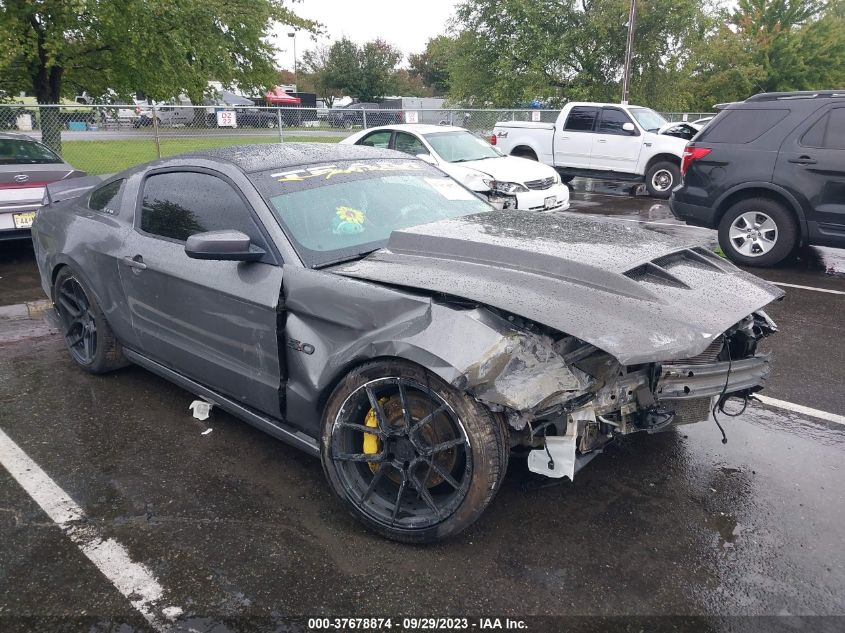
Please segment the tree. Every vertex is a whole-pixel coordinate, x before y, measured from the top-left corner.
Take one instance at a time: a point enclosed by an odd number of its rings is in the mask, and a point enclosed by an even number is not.
[[[359,54],[360,76],[355,96],[362,101],[368,102],[381,100],[384,96],[395,92],[395,80],[394,73],[403,56],[400,50],[380,38],[366,43],[360,49]]]
[[[506,105],[538,98],[550,102],[583,99],[615,101],[621,98],[621,75],[624,62],[629,0],[464,0],[457,10],[457,37],[448,67],[450,80],[450,96],[459,100]],[[632,70],[632,95],[635,99],[647,97],[651,106],[667,108],[681,107],[687,89],[678,90],[677,80],[683,77],[682,68],[710,28],[710,16],[698,0],[639,0],[638,7],[635,53]]]
[[[425,86],[431,87],[435,95],[445,95],[449,89],[449,63],[453,56],[454,38],[445,35],[441,35],[434,38],[429,39],[423,52],[409,55],[409,71],[412,76],[419,77]]]
[[[319,28],[316,23],[300,18],[281,0],[126,0],[119,2],[103,2],[99,0],[3,0],[0,4],[0,73],[5,85],[32,90],[39,104],[59,103],[60,99],[84,91],[98,96],[111,89],[124,96],[140,91],[155,99],[168,99],[184,93],[195,103],[201,102],[209,80],[216,80],[229,85],[235,82],[243,89],[262,89],[270,86],[274,78],[273,47],[268,38],[274,21],[311,31]],[[40,114],[43,139],[60,152],[60,124],[55,110],[42,108]]]
[[[757,92],[807,90],[842,87],[845,83],[845,69],[841,62],[845,54],[845,15],[842,2],[828,2],[800,0],[740,0],[733,10],[722,12],[720,29],[707,41],[690,73],[696,78],[696,101],[707,105],[744,99]]]
[[[303,64],[307,71],[314,76],[314,82],[324,100],[328,95],[332,98],[346,94],[363,101],[378,101],[394,90],[396,68],[402,58],[401,52],[383,40],[377,39],[366,43],[361,46],[344,37],[327,48],[320,48],[310,51],[303,56]]]
[[[330,48],[326,46],[319,46],[314,49],[305,51],[299,65],[299,82],[303,83],[304,89],[311,89],[326,103],[327,107],[332,107],[334,100],[342,95],[342,88],[333,84],[329,74],[326,69],[329,62]]]

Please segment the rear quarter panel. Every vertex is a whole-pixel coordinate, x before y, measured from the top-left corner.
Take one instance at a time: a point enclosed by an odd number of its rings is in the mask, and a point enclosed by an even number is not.
[[[54,203],[40,209],[33,226],[33,242],[43,290],[52,299],[52,282],[60,266],[70,266],[93,293],[116,337],[123,343],[132,346],[136,340],[129,319],[125,296],[120,282],[118,267],[124,241],[131,224],[132,207],[127,202],[129,185],[128,181],[122,193],[118,214],[114,216],[87,209],[87,193],[75,198]]]

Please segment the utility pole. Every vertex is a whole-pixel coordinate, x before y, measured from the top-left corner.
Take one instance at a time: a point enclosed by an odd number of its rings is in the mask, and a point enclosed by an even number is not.
[[[623,73],[622,105],[628,105],[630,86],[630,81],[632,60],[636,25],[636,0],[631,0],[628,27],[625,62]]]
[[[297,82],[297,66],[296,43],[296,32],[294,31],[288,33],[288,37],[293,38],[293,49],[294,61],[293,68],[294,82],[295,86]]]

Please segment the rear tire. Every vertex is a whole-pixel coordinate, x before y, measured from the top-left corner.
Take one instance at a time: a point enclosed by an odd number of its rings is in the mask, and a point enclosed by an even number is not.
[[[105,373],[125,366],[129,364],[124,355],[122,347],[113,334],[95,297],[85,283],[68,267],[64,267],[58,273],[53,288],[53,301],[59,315],[66,346],[73,360],[83,369],[93,374]]]
[[[750,198],[739,201],[730,207],[720,221],[718,232],[720,246],[727,256],[736,263],[749,266],[771,266],[781,261],[794,250],[798,242],[798,232],[796,220],[790,211],[782,204],[774,200],[766,198]]]
[[[456,535],[476,521],[495,496],[506,470],[509,452],[508,433],[501,420],[465,393],[457,390],[424,368],[399,360],[382,360],[365,364],[349,373],[330,395],[324,412],[321,451],[323,468],[333,491],[353,516],[371,530],[393,540],[409,543],[434,542]],[[378,403],[382,421],[374,428],[378,417],[372,402]]]
[[[512,156],[526,159],[534,161],[538,161],[538,157],[533,151],[525,149],[518,149],[511,154]]]
[[[668,199],[671,195],[672,191],[680,182],[680,167],[674,163],[667,161],[660,161],[655,163],[647,170],[645,178],[645,184],[649,194],[653,197],[661,199]]]

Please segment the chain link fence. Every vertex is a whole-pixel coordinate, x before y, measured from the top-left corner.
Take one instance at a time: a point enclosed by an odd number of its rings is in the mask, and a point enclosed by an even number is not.
[[[368,109],[353,106],[332,109],[246,106],[173,106],[117,105],[95,106],[78,105],[62,106],[53,105],[37,106],[0,104],[0,133],[9,132],[26,134],[42,141],[75,167],[91,174],[113,173],[131,166],[163,157],[228,145],[298,141],[313,142],[336,142],[359,129],[399,123],[418,123],[464,127],[481,136],[489,137],[497,121],[528,121],[554,123],[559,110],[491,109],[440,109],[436,110]],[[668,113],[669,120],[684,120],[684,113]],[[686,114],[690,122],[709,113]]]

